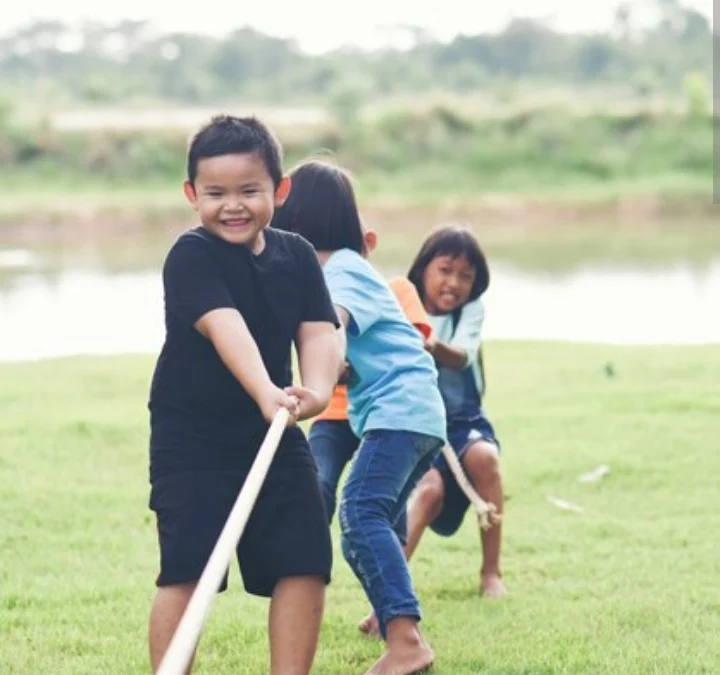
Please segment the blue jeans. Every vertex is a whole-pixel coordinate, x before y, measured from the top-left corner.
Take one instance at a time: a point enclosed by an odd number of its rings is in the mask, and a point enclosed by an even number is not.
[[[414,591],[400,541],[392,526],[405,507],[408,498],[420,479],[429,468],[443,444],[440,439],[412,432],[392,430],[372,430],[364,435],[344,486],[340,508],[341,540],[343,555],[363,587],[378,620],[381,634],[385,639],[387,622],[398,617],[411,617],[418,621],[422,619],[419,604]]]
[[[354,434],[347,420],[319,420],[312,423],[308,436],[308,442],[317,467],[317,472],[324,500],[329,522],[332,522],[336,506],[336,494],[341,474],[359,447],[360,441]]]
[[[318,420],[311,425],[308,437],[308,442],[317,468],[317,472],[328,518],[328,523],[332,522],[336,508],[336,494],[341,475],[360,445],[360,440],[353,434],[348,420]],[[394,525],[395,532],[404,546],[407,541],[407,511],[404,505]]]

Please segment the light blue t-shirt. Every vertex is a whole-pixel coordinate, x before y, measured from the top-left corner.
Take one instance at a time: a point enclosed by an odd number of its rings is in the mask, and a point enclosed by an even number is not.
[[[481,412],[481,404],[484,388],[483,375],[480,362],[481,332],[484,319],[484,306],[480,298],[463,306],[456,326],[452,314],[438,315],[428,315],[435,339],[465,351],[468,360],[465,368],[458,370],[439,366],[439,385],[444,402],[449,423],[457,421],[468,421],[477,417]]]
[[[373,429],[413,431],[446,440],[446,419],[443,401],[438,388],[438,375],[433,359],[425,350],[419,332],[409,323],[394,295],[380,274],[359,254],[346,248],[333,253],[322,268],[333,303],[344,308],[351,317],[347,332],[347,358],[352,370],[348,388],[348,418],[354,433],[359,436]]]

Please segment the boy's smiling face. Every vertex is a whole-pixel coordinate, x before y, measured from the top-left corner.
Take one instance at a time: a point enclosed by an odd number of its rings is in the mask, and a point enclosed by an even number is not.
[[[186,181],[184,185],[184,192],[191,205],[198,213],[204,227],[228,243],[246,246],[253,254],[258,254],[265,248],[263,231],[270,222],[275,208],[283,202],[289,189],[289,180],[284,178],[277,191],[261,157],[256,153],[238,153],[205,158],[198,161],[194,185]]]

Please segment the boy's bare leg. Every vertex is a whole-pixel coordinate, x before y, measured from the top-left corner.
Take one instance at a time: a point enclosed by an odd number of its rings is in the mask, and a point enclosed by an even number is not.
[[[417,623],[414,618],[406,617],[399,617],[388,621],[387,627],[386,652],[372,667],[365,675],[412,675],[422,672],[433,664],[434,654],[431,648],[423,639],[417,627]]]
[[[194,583],[162,587],[157,590],[150,613],[148,639],[151,664],[153,674],[157,671],[179,623],[190,600],[196,584]],[[192,658],[186,671],[186,675],[192,671]]]
[[[270,675],[308,675],[312,665],[318,641],[324,608],[325,588],[324,578],[315,576],[284,577],[276,584],[270,605],[269,618],[269,631],[271,660]]]
[[[404,548],[405,558],[409,561],[419,543],[426,528],[435,520],[442,510],[444,495],[444,484],[440,473],[435,469],[430,469],[422,478],[418,484],[412,502],[408,504],[408,539]],[[370,637],[380,638],[379,626],[375,614],[371,612],[358,625],[358,629]]]
[[[497,451],[493,444],[483,441],[479,441],[471,446],[463,456],[463,467],[479,495],[486,501],[495,505],[499,514],[503,513],[503,493]],[[483,560],[480,572],[480,593],[486,597],[502,597],[507,591],[502,581],[499,561],[501,552],[502,526],[501,521],[489,529],[480,531]]]

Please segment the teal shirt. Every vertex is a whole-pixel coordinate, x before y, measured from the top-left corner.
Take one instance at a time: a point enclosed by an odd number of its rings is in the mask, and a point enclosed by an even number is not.
[[[449,423],[474,420],[481,413],[484,388],[483,374],[480,363],[481,332],[484,320],[484,306],[481,298],[467,304],[463,308],[456,326],[453,325],[452,314],[428,316],[434,336],[438,341],[446,343],[465,352],[467,356],[467,363],[465,368],[458,370],[439,366],[439,384]]]
[[[408,321],[394,295],[380,274],[360,255],[346,248],[333,253],[324,266],[323,270],[333,303],[344,308],[351,317],[347,332],[347,359],[353,371],[348,386],[348,418],[354,433],[360,437],[367,431],[379,429],[418,432],[446,441],[446,421],[444,405],[438,386],[438,374],[432,357],[425,351],[420,333]]]

